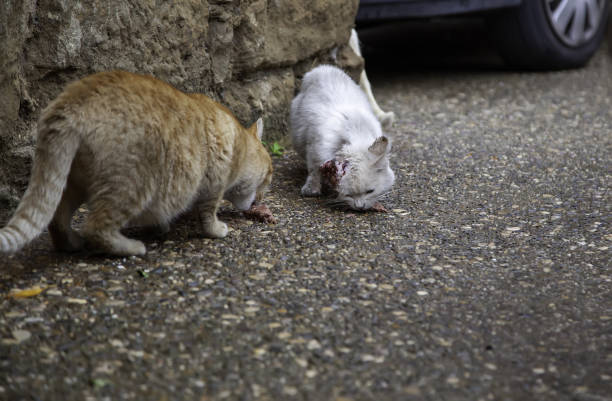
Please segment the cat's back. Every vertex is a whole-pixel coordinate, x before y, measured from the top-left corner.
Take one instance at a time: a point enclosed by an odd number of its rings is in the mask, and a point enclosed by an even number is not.
[[[58,98],[66,101],[78,99],[84,99],[96,97],[110,96],[117,97],[130,94],[137,94],[144,96],[154,93],[160,94],[161,93],[176,95],[182,93],[175,88],[168,84],[151,76],[138,74],[120,70],[107,71],[100,72],[89,75],[69,84]]]
[[[88,171],[91,177],[113,174],[117,177],[127,175],[131,171],[138,171],[138,180],[149,183],[177,181],[197,182],[200,172],[209,167],[214,159],[212,154],[224,154],[231,146],[232,135],[236,130],[231,130],[227,140],[210,141],[213,129],[210,125],[217,119],[210,116],[214,102],[193,97],[154,77],[122,71],[108,71],[94,74],[72,83],[47,107],[41,116],[38,128],[38,142],[56,131],[73,138],[80,144],[73,164],[79,171]],[[214,143],[215,147],[206,147],[206,143]]]
[[[72,113],[84,118],[95,120],[102,118],[108,119],[114,115],[124,117],[129,115],[133,118],[144,113],[157,113],[165,111],[178,111],[188,106],[190,102],[189,96],[168,84],[151,76],[135,74],[125,71],[116,70],[92,74],[70,84],[63,91],[47,108],[43,114],[62,112],[68,115]]]
[[[44,130],[44,126],[53,126],[63,131],[78,135],[83,145],[102,157],[107,154],[115,152],[125,153],[126,148],[135,153],[155,154],[162,151],[171,153],[173,157],[181,157],[181,153],[200,146],[215,129],[210,124],[221,119],[215,118],[218,113],[224,114],[213,100],[202,95],[198,97],[183,92],[166,83],[151,76],[138,74],[118,70],[92,74],[68,85],[65,89],[42,113],[39,125],[39,132]]]
[[[308,96],[315,98],[322,102],[340,103],[349,101],[359,103],[367,100],[357,84],[344,72],[340,68],[329,65],[321,65],[306,73],[302,83],[301,92]]]
[[[345,73],[337,67],[328,65],[321,65],[305,74],[299,94],[293,101],[291,114],[292,126],[296,128],[293,133],[299,137],[302,131],[306,130],[310,127],[327,127],[326,130],[337,131],[347,124],[347,120],[352,120],[356,123],[362,120],[367,120],[369,126],[371,120],[375,118],[366,96],[357,84]]]

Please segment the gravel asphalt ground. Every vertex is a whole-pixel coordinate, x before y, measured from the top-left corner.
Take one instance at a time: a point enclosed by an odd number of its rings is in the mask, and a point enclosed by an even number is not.
[[[54,253],[46,233],[14,257],[0,256],[0,400],[313,400],[318,401],[403,400],[505,400],[612,401],[612,232],[612,53],[606,44],[584,70],[531,73],[504,70],[494,58],[456,51],[413,54],[402,62],[392,61],[403,49],[390,49],[367,63],[375,93],[382,107],[396,112],[392,164],[397,176],[395,188],[383,202],[390,213],[359,213],[331,210],[323,199],[301,198],[298,192],[307,173],[291,149],[275,159],[275,178],[266,202],[278,220],[277,225],[254,224],[227,206],[220,214],[233,230],[225,240],[201,239],[195,219],[180,218],[164,238],[134,230],[130,233],[145,240],[149,253],[143,258],[114,259],[84,254],[72,255]],[[33,289],[25,298],[14,297],[15,291]],[[0,222],[5,223],[11,211],[2,210]]]

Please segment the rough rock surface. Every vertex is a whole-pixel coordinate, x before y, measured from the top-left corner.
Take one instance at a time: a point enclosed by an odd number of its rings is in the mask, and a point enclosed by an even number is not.
[[[269,1],[263,0],[183,0],[168,2],[153,2],[141,0],[73,1],[57,0],[2,1],[0,8],[0,133],[0,202],[13,202],[27,181],[35,121],[43,107],[58,94],[67,82],[100,70],[119,69],[151,74],[183,90],[201,92],[225,103],[245,125],[264,115],[267,139],[278,138],[286,132],[288,106],[293,96],[297,80],[304,72],[320,62],[331,62],[331,53],[337,55],[338,62],[354,69],[360,69],[363,62],[345,49],[358,5],[358,0],[318,0],[305,3],[300,0]]]

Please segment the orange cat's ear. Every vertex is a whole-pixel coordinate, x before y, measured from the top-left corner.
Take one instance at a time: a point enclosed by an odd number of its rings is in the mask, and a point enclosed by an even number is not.
[[[260,141],[262,140],[263,132],[263,121],[261,117],[254,123],[253,123],[249,129],[249,131],[253,133]]]
[[[263,132],[263,121],[261,117],[256,121],[256,134],[257,138],[261,141],[262,140]]]

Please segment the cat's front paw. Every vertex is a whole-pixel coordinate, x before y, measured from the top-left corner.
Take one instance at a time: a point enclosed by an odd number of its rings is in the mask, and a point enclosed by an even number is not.
[[[307,183],[302,187],[301,192],[302,196],[309,197],[313,197],[320,196],[321,194],[321,190],[320,186],[317,188],[313,188],[313,186],[308,183]]]
[[[204,235],[210,238],[223,238],[227,235],[228,231],[228,227],[226,223],[217,220],[204,227]]]
[[[317,172],[310,172],[307,178],[305,183],[301,189],[302,196],[310,197],[319,196],[321,195],[321,178]]]

